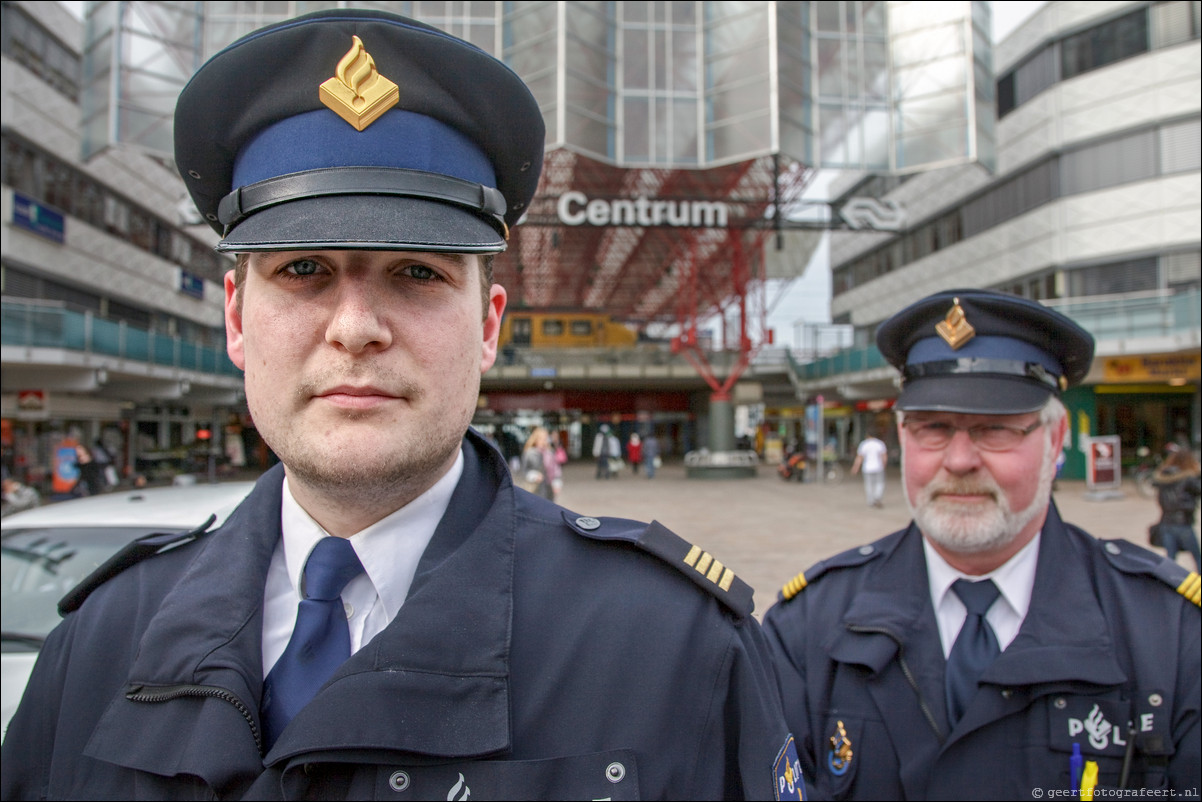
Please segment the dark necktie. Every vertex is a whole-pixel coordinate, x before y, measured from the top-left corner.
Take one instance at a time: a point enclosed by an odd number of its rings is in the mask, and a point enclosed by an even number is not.
[[[299,603],[295,628],[287,647],[264,681],[262,712],[266,746],[270,747],[299,710],[311,701],[321,687],[350,655],[350,632],[341,597],[343,588],[364,569],[348,539],[330,536],[319,541],[310,554],[304,569],[304,598]]]
[[[979,677],[1000,652],[996,636],[984,616],[999,595],[999,590],[992,580],[973,582],[960,578],[953,584],[952,589],[967,608],[967,616],[948,657],[946,672],[947,707],[950,725],[954,728],[977,690]]]

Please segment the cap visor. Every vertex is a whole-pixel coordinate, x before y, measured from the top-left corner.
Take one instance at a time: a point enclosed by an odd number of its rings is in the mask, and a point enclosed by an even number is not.
[[[304,198],[262,209],[241,222],[217,245],[217,251],[232,252],[331,249],[439,251],[486,253],[504,251],[507,242],[496,229],[480,216],[460,207],[427,199],[374,195],[345,195]]]
[[[1050,389],[1023,379],[998,376],[976,376],[957,375],[944,377],[929,377],[908,382],[895,403],[897,409],[912,411],[940,411],[970,414],[1018,414],[1036,411],[1043,408],[1052,393]]]

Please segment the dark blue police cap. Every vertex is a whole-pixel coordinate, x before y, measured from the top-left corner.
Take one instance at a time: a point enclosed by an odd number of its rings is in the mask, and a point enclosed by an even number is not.
[[[175,162],[198,209],[223,238],[217,249],[230,252],[311,249],[352,249],[496,252],[505,249],[508,230],[523,215],[538,183],[543,154],[544,123],[536,101],[524,83],[501,62],[472,45],[422,23],[375,9],[332,9],[297,17],[253,32],[218,53],[195,74],[178,98],[175,117]]]
[[[976,414],[1016,414],[1040,410],[1050,397],[1080,382],[1090,370],[1094,351],[1094,338],[1069,318],[1035,301],[987,290],[963,289],[936,293],[897,313],[877,329],[877,344],[885,359],[902,372],[903,386],[895,407],[904,410],[932,410]]]

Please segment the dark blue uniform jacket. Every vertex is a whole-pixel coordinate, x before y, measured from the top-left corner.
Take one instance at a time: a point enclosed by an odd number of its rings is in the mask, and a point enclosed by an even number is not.
[[[915,526],[821,563],[805,573],[805,588],[768,610],[763,622],[775,652],[786,709],[807,781],[815,784],[814,799],[1030,799],[1070,790],[1070,755],[1076,742],[1084,759],[1098,763],[1100,788],[1116,788],[1129,750],[1128,788],[1171,788],[1197,796],[1200,770],[1200,625],[1197,575],[1126,541],[1100,541],[1061,520],[1053,504],[1043,528],[1031,605],[1017,637],[984,673],[979,691],[955,729],[949,732],[944,691],[945,662],[930,599],[921,536]],[[1173,591],[1182,581],[1193,602]]]
[[[689,545],[656,524],[583,518],[513,487],[501,457],[473,433],[464,440],[465,472],[420,564],[408,598],[395,620],[342,667],[264,755],[260,738],[262,596],[268,564],[279,537],[282,469],[271,470],[220,530],[136,564],[102,585],[49,636],[5,741],[2,766],[4,798],[352,798],[367,799],[774,798],[779,776],[795,777],[796,763],[780,757],[788,737],[766,641],[749,608],[734,612],[716,585],[712,592],[652,551]]]

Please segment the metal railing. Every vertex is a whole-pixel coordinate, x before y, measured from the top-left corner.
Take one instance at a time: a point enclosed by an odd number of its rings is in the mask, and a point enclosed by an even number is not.
[[[1052,300],[1042,302],[1068,316],[1092,334],[1098,342],[1132,339],[1165,338],[1193,331],[1196,339],[1202,327],[1202,306],[1198,289],[1175,293],[1168,290]],[[798,381],[811,381],[883,367],[888,365],[875,345],[842,351],[834,355],[803,364],[790,355],[790,364]]]
[[[64,349],[204,373],[237,377],[242,374],[230,361],[224,349],[207,346],[182,337],[167,335],[100,318],[89,312],[80,312],[49,304],[5,301],[0,304],[0,342],[7,346]]]

